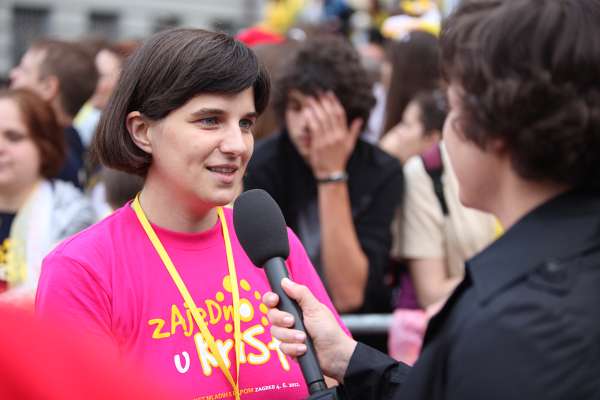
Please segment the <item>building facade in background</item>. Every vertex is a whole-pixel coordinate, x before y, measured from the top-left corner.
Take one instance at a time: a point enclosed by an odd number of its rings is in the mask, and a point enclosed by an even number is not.
[[[1,0],[0,5],[0,78],[5,80],[10,70],[19,60],[32,41],[41,37],[49,37],[72,40],[77,39],[101,37],[111,40],[142,39],[153,33],[166,28],[176,26],[195,27],[235,33],[240,28],[254,24],[261,18],[264,0],[77,0]]]

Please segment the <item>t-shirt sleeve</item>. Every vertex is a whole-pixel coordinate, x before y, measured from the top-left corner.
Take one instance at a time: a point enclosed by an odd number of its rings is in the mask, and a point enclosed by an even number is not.
[[[406,258],[443,258],[445,254],[444,247],[444,218],[439,204],[434,192],[432,183],[420,159],[416,157],[409,160],[404,169],[406,188],[403,218],[402,251],[402,256]]]
[[[71,329],[75,329],[83,335],[90,336],[109,344],[116,345],[113,338],[111,327],[111,299],[107,290],[93,271],[80,262],[59,252],[53,252],[44,259],[35,302],[36,313],[44,319],[67,325]]]
[[[291,279],[296,282],[307,286],[319,301],[327,306],[332,312],[340,325],[344,330],[348,336],[352,336],[350,332],[342,321],[331,300],[325,289],[323,284],[300,241],[291,229],[288,228],[288,234],[290,245],[290,255],[286,261]]]

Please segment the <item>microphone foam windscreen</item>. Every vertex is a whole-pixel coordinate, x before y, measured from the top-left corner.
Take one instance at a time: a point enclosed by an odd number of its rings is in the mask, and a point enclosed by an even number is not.
[[[259,189],[252,189],[241,194],[234,202],[233,221],[236,234],[241,245],[254,265],[262,267],[267,260],[276,257],[287,259],[289,252],[289,245],[285,220],[279,207],[275,201],[266,191]]]

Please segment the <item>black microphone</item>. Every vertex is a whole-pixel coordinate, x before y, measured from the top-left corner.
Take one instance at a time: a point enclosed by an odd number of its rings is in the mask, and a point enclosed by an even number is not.
[[[233,217],[234,227],[238,240],[252,262],[258,267],[264,268],[272,291],[278,295],[280,300],[278,308],[294,316],[294,329],[300,330],[306,333],[300,308],[296,302],[288,297],[281,286],[281,280],[289,275],[284,260],[289,256],[289,244],[285,220],[278,205],[266,191],[259,189],[254,189],[242,193],[234,202]],[[306,353],[297,358],[310,393],[326,391],[327,387],[311,340],[307,333],[306,345],[307,349]]]

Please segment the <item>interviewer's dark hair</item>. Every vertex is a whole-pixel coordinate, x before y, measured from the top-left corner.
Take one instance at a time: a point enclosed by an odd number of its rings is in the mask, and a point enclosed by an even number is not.
[[[460,89],[459,129],[467,139],[484,148],[492,139],[501,139],[508,148],[516,172],[525,179],[550,181],[575,187],[600,187],[600,0],[479,0],[464,2],[447,21],[442,32],[442,60],[445,78]]]
[[[273,107],[278,118],[283,122],[290,91],[295,90],[308,95],[315,95],[320,91],[333,91],[342,105],[346,113],[347,121],[350,122],[356,118],[361,118],[365,124],[375,103],[375,99],[372,93],[372,85],[356,51],[345,39],[332,35],[318,35],[305,41],[280,69],[281,73],[276,81],[273,99]]]
[[[253,87],[256,112],[261,113],[268,103],[270,83],[267,73],[257,60],[252,51],[240,42],[225,34],[196,29],[172,29],[157,33],[151,37],[127,59],[118,83],[101,118],[93,145],[95,157],[108,167],[130,173],[145,176],[153,158],[134,143],[126,127],[126,116],[133,111],[138,111],[152,121],[160,120],[195,96],[204,93],[234,94]]]

